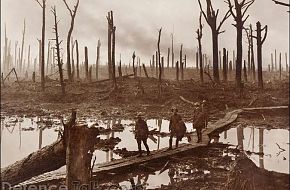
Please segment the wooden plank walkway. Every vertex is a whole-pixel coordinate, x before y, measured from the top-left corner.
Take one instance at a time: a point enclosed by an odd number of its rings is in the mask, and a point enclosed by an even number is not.
[[[188,151],[198,147],[205,146],[210,142],[209,136],[217,130],[222,130],[227,127],[237,119],[239,114],[245,110],[261,110],[266,109],[264,110],[271,109],[288,109],[288,106],[281,106],[277,107],[270,107],[252,108],[248,108],[238,109],[227,113],[223,118],[219,120],[214,123],[209,123],[208,127],[203,130],[203,143],[197,143],[193,142],[188,144],[182,144],[177,148],[170,150],[166,150],[169,148],[165,148],[158,150],[152,151],[150,156],[136,157],[137,156],[132,157],[124,158],[100,164],[95,165],[93,170],[93,174],[95,175],[107,173],[113,173],[116,171],[124,170],[150,161],[155,161],[161,159],[165,159],[174,155]],[[57,172],[50,172],[45,174],[34,177],[27,181],[18,185],[25,185],[39,183],[46,181],[56,180],[60,180],[65,179],[65,172],[55,173]]]

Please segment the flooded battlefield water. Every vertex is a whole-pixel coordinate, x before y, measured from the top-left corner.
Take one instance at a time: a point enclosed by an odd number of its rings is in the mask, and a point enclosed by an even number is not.
[[[271,171],[289,174],[289,129],[267,129],[256,126],[249,126],[233,125],[233,126],[217,135],[211,141],[212,144],[219,143],[230,144],[233,149],[237,148],[244,151],[249,158],[259,167]],[[62,127],[60,119],[53,116],[41,117],[31,117],[33,118],[13,116],[8,117],[1,115],[1,169],[17,161],[22,159],[41,148],[54,142],[59,138],[59,131]],[[177,181],[193,178],[205,177],[212,172],[212,171],[201,165],[203,156],[197,161],[185,156],[181,161],[177,159],[176,163],[171,163],[166,167],[156,167],[149,172],[138,171],[137,173],[127,174],[124,179],[116,179],[116,183],[120,186],[127,186],[135,184],[146,184],[147,188],[159,188],[165,185],[171,184]],[[115,125],[122,126],[122,129],[118,131],[112,131],[106,134],[100,135],[100,139],[120,138],[121,141],[112,149],[99,149],[94,152],[97,164],[121,158],[114,150],[126,148],[129,151],[137,151],[137,144],[134,135],[134,120],[99,120],[92,118],[81,118],[77,122],[85,123],[89,126],[97,125],[106,129],[111,128]],[[148,140],[148,144],[151,150],[157,150],[168,147],[169,136],[163,135],[151,135]],[[147,119],[149,130],[155,130],[165,134],[169,132],[169,121],[160,119]],[[196,135],[191,123],[186,123],[187,130],[194,139]],[[219,152],[223,158],[226,156],[230,159],[235,159],[235,155],[224,151]],[[183,138],[182,143],[188,143],[187,138]],[[227,170],[229,169],[225,166],[215,166]],[[59,171],[65,171],[65,166],[59,169]]]

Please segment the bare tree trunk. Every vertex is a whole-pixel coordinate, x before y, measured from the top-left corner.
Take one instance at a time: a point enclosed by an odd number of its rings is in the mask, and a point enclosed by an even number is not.
[[[222,70],[222,60],[221,51],[219,51],[219,70]]]
[[[159,74],[159,84],[158,82],[159,94],[158,93],[159,97],[161,97],[162,89],[161,83],[162,81],[162,69],[160,57],[161,57],[160,50],[160,40],[161,36],[162,28],[160,28],[158,38],[157,49],[158,47],[158,58]]]
[[[244,0],[244,1],[239,2],[238,0],[234,0],[234,5],[232,5],[231,0],[227,0],[230,12],[236,22],[234,26],[236,27],[237,35],[237,59],[236,63],[234,62],[232,63],[236,65],[236,84],[239,91],[242,87],[241,74],[242,70],[243,54],[242,40],[243,36],[242,32],[244,28],[244,24],[248,17],[247,15],[245,19],[244,18],[245,14],[248,9],[254,2],[253,0],[247,1]],[[233,12],[233,8],[235,9],[235,13]],[[251,31],[251,27],[250,25],[250,29]]]
[[[216,31],[212,31],[212,40],[213,50],[212,48],[213,52],[213,73],[214,81],[217,83],[221,82],[219,80],[219,73],[218,56],[218,33]]]
[[[227,82],[228,79],[227,74],[227,59],[226,50],[227,49],[223,48],[223,78],[224,82]]]
[[[115,67],[116,69],[115,56],[115,36],[116,26],[114,26],[113,13],[111,10],[111,23],[112,39],[112,72],[113,84],[114,88],[117,88],[116,74],[116,70]]]
[[[18,41],[15,42],[15,46],[14,59],[14,67],[17,68],[17,51]],[[3,59],[3,63],[4,61],[6,59]],[[3,71],[5,71],[4,68]],[[5,49],[4,52],[5,54]],[[6,39],[5,40],[6,42]]]
[[[203,60],[202,45],[201,41],[202,39],[202,32],[203,26],[201,20],[202,16],[202,12],[200,13],[199,22],[199,29],[197,31],[198,47],[199,62],[200,78],[202,84],[204,82],[203,71]],[[198,63],[198,58],[197,61]]]
[[[112,35],[111,20],[111,15],[109,11],[108,14],[107,18],[108,22],[108,71],[109,79],[113,78],[112,77],[112,67],[111,69],[112,63],[112,57],[111,59],[112,54],[111,50],[112,46],[112,41],[111,39]]]
[[[186,70],[187,66],[187,57],[185,53],[184,60],[184,67]]]
[[[71,60],[72,66],[71,64],[72,68],[71,77],[72,77],[72,81],[74,81],[75,75],[75,70],[74,55],[74,51],[75,41],[73,40],[73,36],[71,39]]]
[[[21,75],[23,67],[23,55],[24,49],[25,37],[26,25],[25,18],[24,21],[24,26],[22,34],[22,40],[21,53],[19,65],[19,69],[20,75]]]
[[[144,64],[142,64],[143,68],[146,78],[149,78],[146,68]]]
[[[239,24],[237,24],[237,55],[237,59],[235,64],[234,62],[233,65],[237,64],[236,65],[236,84],[238,89],[240,89],[242,84],[241,74],[242,68],[242,56],[243,52],[242,47],[242,32],[243,28],[242,28],[243,26]]]
[[[175,69],[176,67],[176,80],[179,81],[179,62],[177,60],[176,64]]]
[[[277,71],[277,52],[275,48],[275,71]]]
[[[169,61],[170,57],[170,48],[168,48],[167,61],[167,68],[169,68],[170,60]]]
[[[159,62],[158,63],[159,60],[158,53],[156,50],[156,78],[158,78],[158,74],[159,74],[158,70]]]
[[[172,41],[171,46],[172,55],[171,53],[172,62],[171,60],[172,66],[173,69],[174,67],[174,38],[173,40],[174,36],[172,32],[171,37],[171,43]]]
[[[246,61],[244,59],[244,66],[243,70],[244,80],[246,82],[248,82],[247,75]]]
[[[273,53],[271,53],[271,72],[275,71],[274,70],[274,66],[273,57]]]
[[[162,70],[161,75],[163,79],[165,75],[164,74],[164,67],[165,69],[164,62],[164,58],[162,55],[161,60],[161,65],[162,67],[161,72]],[[141,67],[140,65],[140,69],[141,71]]]
[[[46,0],[43,0],[42,3],[42,9],[43,7],[42,16],[42,38],[41,53],[42,51],[41,56],[42,54],[41,59],[41,87],[43,92],[45,89],[45,70],[44,72],[45,68],[45,16],[46,4]]]
[[[280,52],[279,57],[279,80],[281,80],[282,76],[282,64],[281,66],[282,59],[282,55]]]
[[[69,7],[66,1],[67,0],[63,0],[64,4],[65,2],[66,7],[69,12],[71,17],[71,21],[70,26],[67,37],[67,42],[66,46],[67,52],[67,69],[68,79],[71,83],[73,81],[71,67],[71,57],[70,46],[70,42],[74,26],[75,18],[77,11],[79,3],[79,0],[77,0],[76,6],[75,4],[73,11],[70,7]]]
[[[91,82],[92,82],[92,66],[89,67],[88,76],[88,81]]]
[[[76,65],[77,75],[77,79],[80,79],[80,75],[79,62],[79,52],[78,41],[77,40],[75,41],[76,45],[76,61],[77,61]]]
[[[135,63],[135,59],[136,55],[135,56],[135,51],[134,51],[132,56],[133,62],[132,64],[134,77],[136,77]]]
[[[180,66],[181,76],[181,80],[184,80],[184,76],[183,65],[183,60],[182,59],[183,57],[182,52],[183,46],[181,43],[180,56]]]
[[[257,27],[257,37],[256,35],[257,43],[257,57],[258,73],[258,85],[260,89],[263,89],[263,82],[262,59],[262,46],[267,36],[267,24],[262,30],[261,25],[260,21],[259,23],[258,21],[256,25]],[[263,39],[261,33],[264,29],[265,31],[265,33]]]
[[[38,42],[39,46],[39,57],[38,55],[39,59],[38,65],[39,75],[41,72],[41,62],[42,58],[40,57],[42,57],[42,53],[41,49],[42,45],[42,41],[40,40],[38,40],[39,44]],[[20,47],[18,53],[19,51],[19,55],[20,53]],[[19,61],[20,59],[20,55],[19,56]]]
[[[198,64],[199,66],[199,55],[197,51],[195,56],[196,60],[196,68],[197,72],[199,68]]]
[[[113,29],[113,33],[112,37],[113,35],[112,44],[112,75],[114,88],[118,87],[117,86],[116,77],[116,71],[115,66],[116,68],[115,63],[115,32],[116,28],[114,25]]]
[[[205,13],[202,8],[202,6],[200,0],[198,0],[199,5],[202,13],[206,21],[210,27],[212,32],[212,40],[213,60],[213,71],[214,81],[217,83],[219,83],[219,73],[218,54],[218,35],[224,32],[222,31],[221,33],[221,27],[225,21],[226,20],[228,19],[230,15],[230,11],[227,12],[224,16],[222,20],[218,26],[217,23],[217,19],[219,11],[214,11],[213,9],[211,0],[206,0],[207,6],[207,12]]]
[[[152,56],[152,63],[153,69],[155,66],[155,58],[153,54]]]
[[[89,79],[89,75],[88,60],[88,49],[89,48],[85,47],[85,77],[87,82]]]
[[[46,74],[48,74],[48,69],[49,71],[48,67],[49,69],[50,55],[50,40],[48,43],[48,48],[47,57],[46,70]]]
[[[100,55],[100,51],[101,43],[99,39],[98,42],[97,49],[97,53],[96,68],[96,80],[99,80],[99,69]]]
[[[285,57],[286,69],[287,74],[288,72],[288,64],[287,53],[285,53]]]
[[[63,71],[62,67],[63,65],[60,54],[60,44],[61,42],[59,41],[58,28],[57,14],[55,6],[52,8],[52,12],[54,16],[54,28],[55,36],[56,48],[55,46],[56,52],[57,61],[58,69],[60,78],[59,82],[60,80],[61,90],[63,95],[65,95],[65,86],[63,76]]]
[[[119,77],[122,77],[122,66],[121,55],[120,53],[120,58],[119,65],[118,69]]]

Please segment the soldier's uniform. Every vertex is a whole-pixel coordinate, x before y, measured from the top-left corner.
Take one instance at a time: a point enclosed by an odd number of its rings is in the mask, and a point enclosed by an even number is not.
[[[135,129],[135,137],[137,141],[138,146],[139,156],[143,155],[142,154],[141,143],[143,142],[144,145],[147,151],[147,155],[151,154],[150,153],[149,147],[147,143],[148,135],[149,132],[147,124],[141,117],[142,116],[138,115],[138,118],[136,122]]]
[[[169,144],[169,149],[172,149],[172,143],[173,137],[176,137],[176,147],[178,147],[178,142],[181,141],[184,136],[186,132],[186,127],[183,121],[182,120],[181,116],[178,114],[177,113],[178,110],[175,108],[173,108],[174,114],[171,116],[169,126],[170,135]]]
[[[207,127],[208,121],[208,116],[206,108],[204,108],[204,103],[206,102],[202,102],[201,106],[196,108],[193,120],[193,126],[196,130],[198,139],[197,143],[202,142],[202,129]]]

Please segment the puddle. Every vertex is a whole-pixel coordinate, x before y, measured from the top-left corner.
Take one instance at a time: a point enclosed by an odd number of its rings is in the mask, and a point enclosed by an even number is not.
[[[137,167],[135,172],[123,174],[119,176],[112,177],[107,187],[113,184],[120,189],[184,189],[183,187],[190,185],[194,185],[198,189],[223,189],[225,185],[222,183],[227,181],[229,166],[232,161],[230,157],[224,157],[223,152],[225,149],[217,147],[213,147],[213,150],[209,147],[190,152],[178,157],[173,157],[171,161],[167,162],[151,162],[146,165],[151,172],[146,172],[144,169]],[[106,186],[106,183],[101,184]],[[183,186],[178,186],[183,184]]]
[[[248,156],[258,167],[266,169],[266,170],[289,174],[289,130],[283,129],[273,129],[269,130],[252,126],[245,127],[237,126],[221,133],[220,132],[219,139],[213,140],[216,142],[228,143],[233,145],[237,145],[241,149],[245,150]],[[249,153],[253,151],[255,153]]]
[[[1,168],[5,167],[27,156],[31,153],[36,151],[40,148],[53,143],[58,139],[58,131],[61,126],[60,120],[55,118],[47,117],[36,117],[32,118],[20,117],[1,117]],[[96,123],[98,123],[100,127],[109,128],[116,124],[121,124],[124,126],[124,130],[120,132],[112,132],[106,135],[101,135],[100,139],[108,139],[111,137],[119,137],[122,141],[117,144],[115,148],[125,148],[130,151],[137,151],[137,144],[133,133],[134,125],[134,121],[130,120],[117,120],[103,121],[92,119],[80,118],[79,121],[86,123],[90,126]],[[162,137],[154,135],[148,139],[148,144],[151,150],[157,150],[168,146],[169,137]],[[107,162],[112,160],[121,158],[111,150],[107,151],[96,150],[94,154],[97,158],[96,164],[98,163]],[[169,132],[168,126],[170,121],[164,120],[149,119],[147,122],[150,130],[156,129],[157,131],[164,132]],[[190,132],[194,131],[191,123],[186,123],[187,131]],[[183,138],[182,143],[188,143],[187,138]],[[142,149],[145,150],[145,149],[142,143]]]

